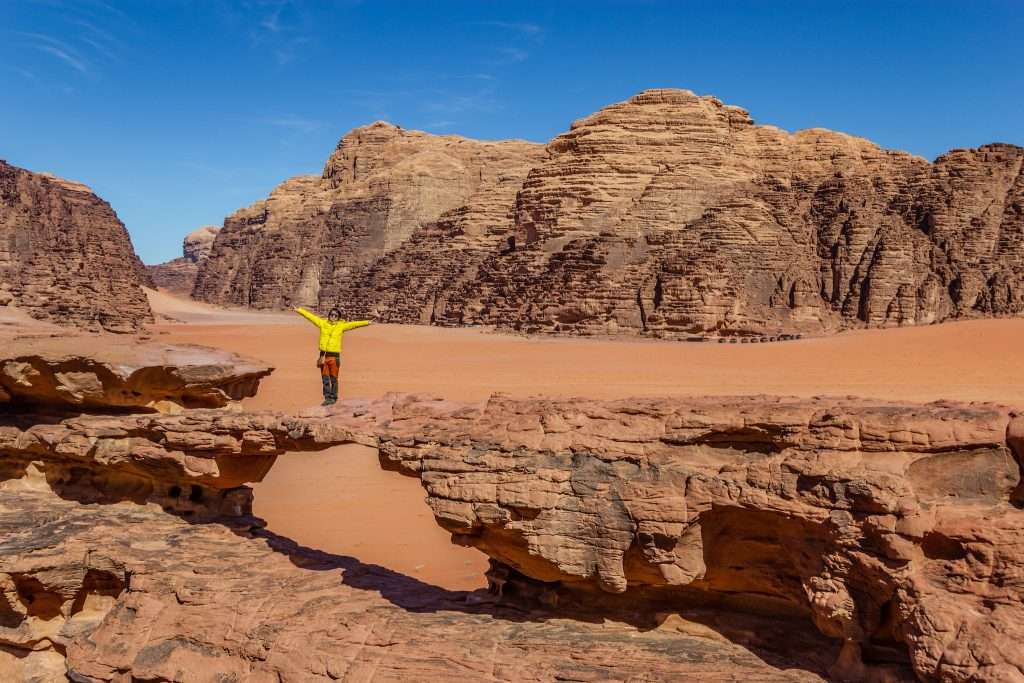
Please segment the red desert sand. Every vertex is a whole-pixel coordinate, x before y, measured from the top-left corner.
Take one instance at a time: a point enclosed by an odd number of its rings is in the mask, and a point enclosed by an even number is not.
[[[725,344],[517,337],[479,330],[379,324],[346,334],[342,368],[341,398],[380,396],[391,391],[431,393],[458,400],[481,400],[498,391],[518,397],[537,395],[612,398],[651,395],[853,395],[899,400],[993,401],[1024,407],[1024,319],[972,321],[921,327],[851,332],[831,337],[762,344]],[[256,490],[256,513],[267,520],[270,528],[305,545],[381,565],[448,589],[470,589],[484,585],[485,558],[474,550],[454,546],[431,518],[419,482],[382,472],[370,450],[353,446],[283,457]],[[153,329],[161,341],[207,344],[261,359],[277,368],[246,407],[296,411],[320,404],[320,384],[315,366],[317,331],[297,315],[226,310],[151,292],[150,299],[157,316],[179,322],[162,322]]]

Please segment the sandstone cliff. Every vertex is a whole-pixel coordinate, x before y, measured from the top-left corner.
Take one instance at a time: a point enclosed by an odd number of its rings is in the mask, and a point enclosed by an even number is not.
[[[684,91],[649,91],[583,119],[548,145],[548,159],[531,172],[516,203],[516,233],[523,250],[492,258],[483,266],[478,282],[452,298],[468,301],[466,321],[581,333],[645,332],[661,337],[693,331],[744,333],[926,323],[976,315],[1015,315],[1023,312],[1024,150],[1005,144],[948,153],[932,164],[908,154],[884,150],[863,139],[816,128],[791,134],[769,126],[756,126],[744,110]]]
[[[134,252],[128,233],[110,206],[84,185],[45,174],[32,173],[0,161],[0,305],[14,305],[36,318],[115,332],[132,332],[152,317],[141,285],[150,283],[143,266]]]
[[[747,334],[830,331],[846,327],[919,324],[973,316],[1018,315],[1024,311],[1024,149],[1000,144],[950,152],[931,163],[906,153],[884,150],[866,140],[817,128],[790,134],[770,126],[757,126],[745,110],[681,90],[650,90],[578,121],[543,150],[525,143],[487,143],[408,132],[382,123],[356,130],[343,138],[321,177],[295,178],[276,189],[269,199],[228,217],[212,258],[200,273],[195,296],[208,301],[268,307],[302,304],[343,307],[387,321],[495,325],[528,331],[680,337],[692,333]]]
[[[187,234],[183,241],[183,256],[161,264],[145,267],[154,285],[180,296],[191,296],[200,264],[208,257],[219,228],[212,226],[205,226]]]
[[[340,305],[353,312],[370,310],[393,311],[384,317],[428,322],[435,299],[461,278],[472,276],[474,266],[511,232],[511,205],[524,177],[543,152],[541,146],[520,141],[482,142],[451,136],[435,136],[379,122],[346,134],[328,161],[321,176],[295,177],[276,188],[267,199],[229,216],[197,278],[193,296],[201,300],[258,307],[317,306]]]

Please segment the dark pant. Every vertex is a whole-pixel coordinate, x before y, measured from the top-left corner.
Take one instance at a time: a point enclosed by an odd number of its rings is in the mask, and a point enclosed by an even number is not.
[[[323,355],[323,362],[321,367],[321,371],[323,387],[323,395],[325,400],[336,401],[338,397],[338,382],[340,366],[340,355],[335,353],[327,353]]]

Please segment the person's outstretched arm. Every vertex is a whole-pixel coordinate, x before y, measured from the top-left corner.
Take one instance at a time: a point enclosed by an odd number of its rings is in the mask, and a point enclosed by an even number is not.
[[[301,307],[298,307],[293,310],[305,318],[318,327],[322,327],[325,321],[311,312]]]
[[[343,324],[343,331],[346,331],[370,325],[372,321],[366,320],[359,321],[349,321]]]

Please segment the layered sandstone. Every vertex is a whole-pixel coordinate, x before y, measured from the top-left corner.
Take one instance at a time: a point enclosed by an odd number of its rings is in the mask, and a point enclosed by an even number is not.
[[[205,226],[187,234],[183,241],[183,256],[164,263],[145,267],[154,285],[180,296],[191,296],[200,264],[209,256],[215,237],[220,228],[213,226]]]
[[[1007,681],[1024,679],[1024,655],[1016,645],[1024,635],[1024,558],[1021,468],[1024,463],[1024,420],[996,406],[940,404],[913,406],[858,400],[805,400],[756,397],[739,399],[653,399],[611,402],[491,399],[483,408],[415,400],[394,402],[378,435],[382,464],[421,478],[437,521],[452,533],[454,541],[484,550],[494,560],[493,587],[531,593],[543,601],[659,606],[677,600],[806,615],[823,633],[844,643],[833,674],[853,681],[898,674],[902,655],[922,681]]]
[[[831,331],[848,327],[920,324],[976,316],[1017,315],[1024,311],[1024,150],[1005,143],[949,152],[932,163],[906,153],[882,149],[867,140],[818,128],[792,133],[756,124],[745,110],[682,90],[650,90],[582,119],[542,149],[523,143],[485,143],[404,131],[382,123],[356,130],[343,138],[321,177],[301,177],[284,183],[266,200],[228,218],[211,262],[202,269],[195,295],[207,301],[269,307],[303,304],[340,307],[393,322],[493,325],[534,332],[646,335],[675,338],[698,332],[731,335]]]
[[[13,405],[69,411],[115,411],[152,412],[204,407],[224,407],[231,402],[254,396],[261,380],[274,370],[269,366],[227,351],[190,345],[143,344],[101,340],[79,337],[70,340],[49,338],[3,339],[3,350],[0,354],[0,408]],[[86,351],[75,348],[93,347]]]
[[[386,319],[428,321],[435,302],[453,283],[474,275],[473,266],[511,232],[511,205],[524,177],[543,152],[541,146],[521,141],[484,142],[451,136],[436,136],[379,122],[346,134],[326,164],[322,176],[298,176],[276,187],[269,198],[229,216],[197,278],[193,296],[204,301],[270,308],[300,305],[327,307],[340,305],[354,313],[374,309]]]
[[[0,161],[0,305],[14,305],[35,318],[97,330],[132,332],[153,318],[141,286],[149,283],[143,266],[134,251],[127,231],[110,206],[84,185],[45,174],[32,173]]]
[[[1023,525],[1024,420],[1002,406],[940,403],[915,406],[857,399],[687,398],[606,401],[491,398],[482,404],[465,404],[418,396],[390,396],[374,401],[350,401],[297,416],[195,409],[176,415],[112,415],[41,419],[21,408],[0,429],[0,514],[12,540],[0,542],[0,573],[9,583],[7,607],[0,607],[3,643],[49,666],[60,653],[81,680],[117,680],[116,674],[173,681],[172,671],[202,665],[212,679],[227,672],[282,678],[365,674],[368,632],[397,648],[369,660],[409,675],[463,675],[466,679],[545,680],[584,675],[628,678],[648,669],[683,677],[747,676],[774,681],[780,672],[722,650],[722,637],[803,668],[809,681],[828,670],[839,679],[893,681],[912,675],[927,681],[1012,681],[1024,678],[1024,662],[1016,645],[1024,635],[1024,550],[1018,532]],[[402,577],[370,584],[375,598],[338,584],[364,576],[351,558],[331,558],[249,531],[251,492],[243,483],[261,479],[280,453],[355,442],[378,448],[382,465],[420,479],[436,519],[458,541],[492,557],[491,590],[534,615],[539,631],[512,625],[498,608],[469,606],[470,619],[450,599]],[[662,627],[644,634],[620,625],[609,642],[588,625],[567,620],[553,632],[541,624],[584,617]],[[503,657],[457,674],[484,647],[526,649],[523,668],[506,669]],[[263,605],[229,628],[213,628],[242,594]],[[466,632],[474,632],[462,654],[421,659],[416,648],[447,648]],[[780,625],[808,647],[784,655],[768,635]],[[748,621],[740,630],[726,626],[730,614],[767,615],[775,622]],[[95,604],[103,619],[76,623],[82,604]],[[680,633],[704,637],[705,655],[692,657],[693,643]],[[185,524],[157,510],[230,527]],[[85,509],[54,502],[53,496],[91,504]],[[553,637],[563,657],[533,638]],[[717,657],[730,660],[728,668],[703,668]],[[50,510],[50,522],[32,522],[40,509]],[[28,510],[18,518],[3,518],[3,510]],[[696,613],[711,630],[691,624]],[[404,610],[389,611],[381,596]]]
[[[727,683],[738,678],[752,683],[821,682],[830,647],[797,625],[781,622],[787,636],[772,636],[780,621],[693,615],[638,627],[622,621],[602,621],[601,615],[531,611],[496,604],[485,596],[446,591],[381,567],[299,546],[288,539],[245,525],[226,523],[196,524],[148,505],[82,505],[25,487],[0,491],[0,680],[48,683],[68,678],[89,683],[120,683],[127,680],[186,683],[312,681],[452,681],[693,680]],[[768,649],[783,642],[796,659]]]

